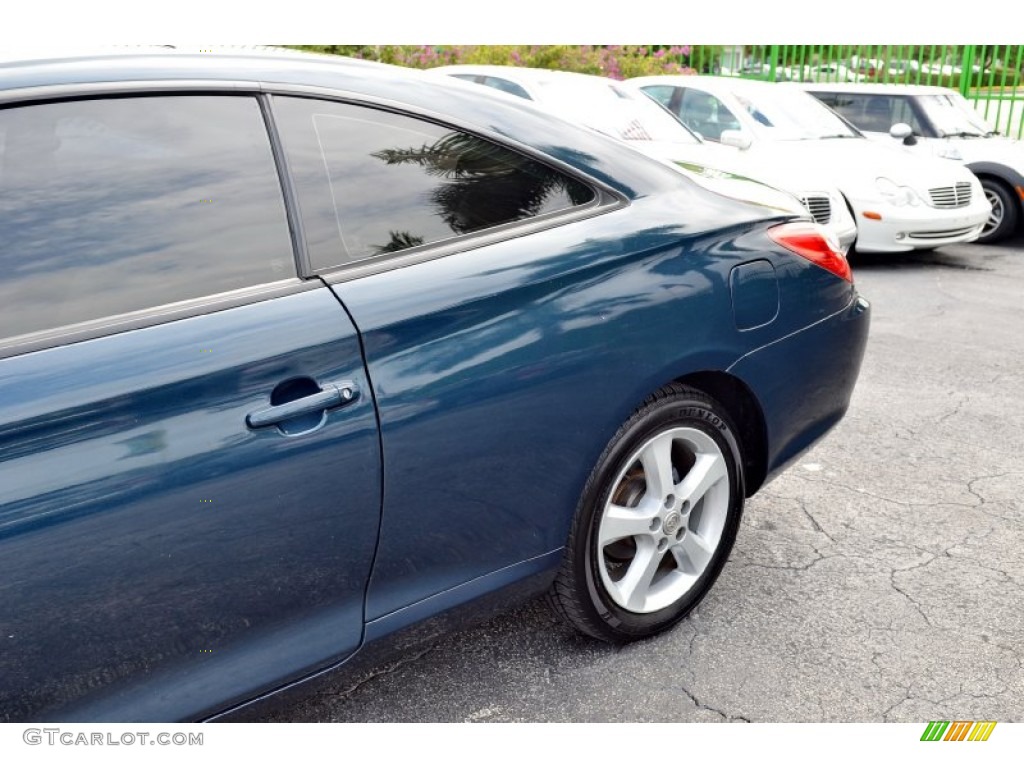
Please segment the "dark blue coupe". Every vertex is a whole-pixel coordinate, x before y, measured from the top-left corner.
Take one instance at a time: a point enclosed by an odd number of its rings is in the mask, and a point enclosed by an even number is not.
[[[599,134],[561,122],[519,102],[446,78],[376,64],[294,55],[138,52],[0,63],[0,721],[171,721],[235,716],[253,701],[503,601],[546,592],[554,608],[582,632],[616,643],[644,637],[678,623],[710,590],[733,545],[745,500],[838,422],[848,407],[866,343],[870,315],[843,257],[817,226],[788,211],[724,196]]]

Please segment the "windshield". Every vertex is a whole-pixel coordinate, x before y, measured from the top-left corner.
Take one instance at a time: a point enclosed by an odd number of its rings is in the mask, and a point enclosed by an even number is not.
[[[993,133],[991,126],[979,115],[971,107],[959,94],[938,94],[919,97],[919,103],[930,121],[935,126],[939,137],[954,136],[985,136]]]
[[[574,78],[570,81],[550,80],[536,83],[534,93],[544,106],[560,116],[622,140],[653,141],[692,144],[699,144],[700,140],[661,106],[641,92],[611,81],[582,79],[578,81]]]
[[[733,93],[735,98],[756,122],[756,131],[773,140],[789,141],[827,138],[855,138],[861,136],[840,118],[808,93],[779,86],[772,89],[770,96],[766,93],[747,94]]]

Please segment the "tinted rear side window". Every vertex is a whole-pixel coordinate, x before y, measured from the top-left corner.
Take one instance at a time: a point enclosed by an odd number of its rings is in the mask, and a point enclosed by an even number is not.
[[[258,103],[252,97],[170,96],[69,101],[0,110],[0,328],[0,339],[296,276],[280,185]]]
[[[506,79],[491,76],[487,76],[482,80],[482,84],[495,88],[524,99],[530,100],[531,98],[525,89],[513,82]]]
[[[596,197],[589,187],[552,168],[485,139],[428,122],[373,109],[312,99],[279,97],[274,99],[275,113],[297,189],[309,251],[315,268],[324,269],[432,243],[588,203]]]
[[[728,108],[716,97],[708,93],[687,87],[683,92],[678,115],[688,127],[706,139],[718,142],[724,130],[742,130],[741,124]]]
[[[646,85],[641,88],[647,95],[653,98],[666,108],[671,110],[671,104],[673,96],[677,89],[673,86],[663,85]]]

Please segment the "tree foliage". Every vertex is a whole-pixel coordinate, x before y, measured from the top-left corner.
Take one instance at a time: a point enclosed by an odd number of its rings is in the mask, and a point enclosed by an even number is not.
[[[307,45],[294,47],[304,50],[371,60],[411,67],[427,68],[449,64],[483,64],[506,65],[553,69],[599,75],[620,79],[651,74],[674,74],[713,70],[721,51],[721,46],[692,46],[686,45],[654,46],[533,45],[454,46],[450,45],[424,46]]]

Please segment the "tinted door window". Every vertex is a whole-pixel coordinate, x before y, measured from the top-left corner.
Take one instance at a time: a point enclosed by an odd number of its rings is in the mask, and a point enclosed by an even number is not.
[[[584,204],[595,198],[591,188],[549,167],[482,138],[417,119],[351,105],[298,98],[276,98],[275,111],[298,192],[307,241],[314,267],[322,269],[428,244]]]
[[[821,100],[855,125],[860,130],[874,132],[888,132],[893,124],[900,122],[908,124],[919,136],[923,133],[921,123],[915,114],[909,101],[905,98],[874,94],[815,94]]]
[[[254,97],[173,96],[71,101],[0,109],[0,339],[217,293],[294,276],[291,246],[279,182],[260,109]]]

